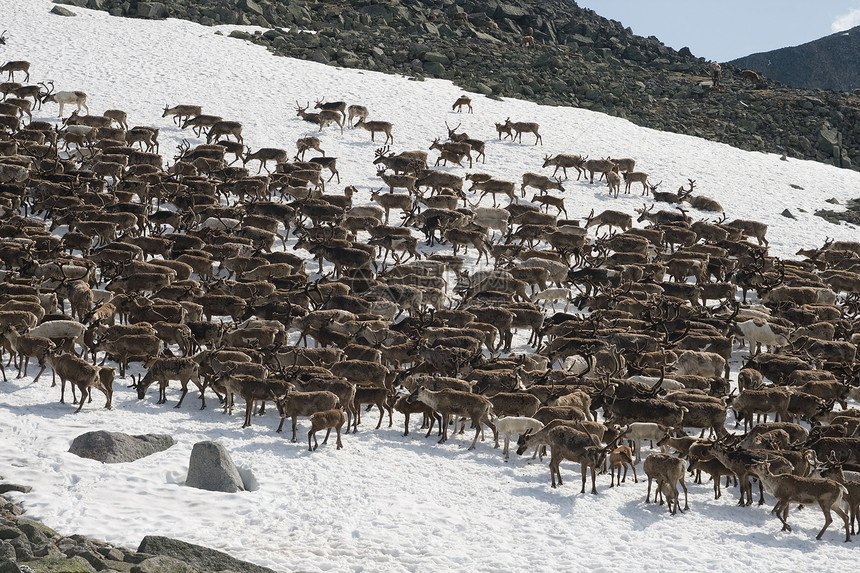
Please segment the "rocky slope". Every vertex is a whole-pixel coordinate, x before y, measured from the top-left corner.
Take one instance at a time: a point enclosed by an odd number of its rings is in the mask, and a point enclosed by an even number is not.
[[[749,55],[730,62],[738,67],[751,69],[764,74],[789,86],[808,89],[823,89],[848,92],[860,87],[860,26],[849,30],[831,35],[797,46]]]
[[[177,17],[205,24],[252,24],[272,28],[265,33],[232,35],[265,45],[276,54],[321,62],[326,64],[450,80],[466,89],[494,97],[519,97],[545,104],[578,106],[622,117],[649,128],[699,136],[745,149],[772,152],[854,168],[860,168],[860,98],[851,94],[793,89],[769,79],[757,86],[743,80],[736,66],[724,64],[721,89],[714,90],[710,84],[709,63],[684,49],[676,53],[656,39],[637,36],[617,21],[608,20],[569,1],[555,0],[357,0],[350,2],[321,2],[314,0],[174,0],[146,3],[135,0],[58,0],[64,3],[104,10],[119,16],[154,18]],[[535,48],[521,46],[521,36],[531,28],[537,43]]]
[[[65,536],[38,522],[27,518],[20,506],[0,495],[0,573],[93,573],[97,571],[107,573],[205,573],[211,572],[238,573],[275,573],[270,569],[238,560],[218,551],[176,540],[155,536],[144,537],[137,551],[114,546],[80,535]],[[10,484],[0,484],[0,494],[12,491],[27,492],[29,487]]]

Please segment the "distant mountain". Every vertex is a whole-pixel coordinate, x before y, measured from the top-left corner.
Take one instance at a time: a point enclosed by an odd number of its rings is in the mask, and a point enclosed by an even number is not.
[[[837,33],[802,45],[749,55],[729,62],[739,67],[754,70],[791,87],[809,89],[825,89],[847,92],[860,87],[860,26],[846,31]]]

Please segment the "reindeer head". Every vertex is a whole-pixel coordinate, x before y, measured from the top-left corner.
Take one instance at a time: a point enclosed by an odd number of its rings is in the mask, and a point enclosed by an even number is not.
[[[452,140],[453,140],[456,134],[456,130],[461,126],[460,122],[456,127],[452,128],[445,122],[446,127],[448,131],[448,138]]]

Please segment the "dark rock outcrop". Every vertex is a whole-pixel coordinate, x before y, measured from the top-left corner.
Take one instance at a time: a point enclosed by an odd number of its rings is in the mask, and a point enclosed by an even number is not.
[[[169,557],[176,559],[201,571],[241,571],[249,573],[272,573],[271,569],[254,565],[235,559],[224,553],[204,547],[160,536],[146,536],[142,541],[138,549],[138,552]]]

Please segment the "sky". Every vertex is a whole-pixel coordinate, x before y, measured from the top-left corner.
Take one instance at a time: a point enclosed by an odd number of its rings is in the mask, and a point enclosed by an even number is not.
[[[802,0],[724,0],[713,2],[678,0],[577,0],[578,6],[592,9],[602,16],[619,21],[639,36],[655,36],[668,46],[678,50],[686,46],[697,56],[716,61],[724,62],[753,54],[801,44],[860,25],[860,0],[822,0],[814,2]]]
[[[815,506],[791,514],[792,533],[781,532],[769,496],[764,507],[736,508],[737,488],[730,488],[716,501],[710,483],[688,484],[690,510],[670,517],[665,506],[645,502],[646,485],[639,465],[639,480],[610,489],[607,476],[597,476],[598,495],[580,494],[579,466],[569,461],[561,464],[565,485],[551,489],[547,463],[516,456],[506,463],[490,436],[468,452],[471,436],[452,436],[444,445],[424,436],[413,416],[409,436],[403,436],[404,416],[395,413],[393,427],[374,429],[377,412],[365,413],[358,433],[343,436],[343,450],[335,450],[333,438],[315,452],[307,452],[308,418],[298,419],[298,443],[275,431],[279,420],[273,407],[242,430],[243,402],[231,416],[223,413],[209,390],[208,409],[200,411],[194,389],[176,410],[179,391],[174,381],[167,389],[167,404],[157,404],[155,387],[140,401],[127,378],[114,382],[113,410],[105,410],[98,391],[78,415],[70,399],[63,405],[47,371],[35,384],[32,362],[29,377],[0,381],[0,471],[7,482],[33,486],[28,494],[12,494],[28,513],[65,535],[82,534],[134,549],[145,535],[163,535],[218,549],[281,572],[421,572],[528,571],[536,573],[624,570],[663,571],[837,571],[856,561],[857,543],[845,543],[835,522],[820,541],[814,540],[824,518]],[[292,148],[299,137],[319,135],[327,155],[337,157],[342,182],[327,184],[327,192],[340,195],[346,185],[356,185],[355,203],[370,204],[370,190],[381,186],[372,162],[379,144],[361,129],[317,129],[295,117],[294,102],[320,97],[368,106],[371,118],[394,123],[392,151],[427,149],[434,137],[446,137],[445,122],[486,141],[486,162],[474,168],[517,183],[525,172],[552,173],[540,167],[546,154],[630,157],[668,192],[696,178],[698,192],[721,202],[728,216],[766,221],[772,254],[790,258],[799,247],[820,247],[826,238],[856,240],[856,228],[828,223],[812,214],[834,196],[842,205],[860,189],[860,173],[810,161],[781,161],[778,155],[744,151],[702,139],[642,128],[622,119],[571,107],[553,107],[507,98],[496,100],[473,94],[473,115],[450,110],[462,89],[443,80],[411,81],[404,77],[276,57],[262,47],[227,36],[234,27],[207,28],[179,20],[154,21],[113,18],[106,13],[74,8],[74,19],[49,15],[51,0],[0,0],[8,32],[2,60],[30,60],[31,82],[54,80],[58,90],[84,90],[93,115],[116,107],[127,111],[129,124],[158,127],[161,152],[169,162],[184,137],[193,145],[206,142],[161,116],[165,105],[199,104],[205,112],[241,122],[246,146]],[[128,464],[103,464],[68,453],[70,442],[84,432],[103,429],[131,434],[170,433],[176,446]],[[249,491],[233,494],[203,491],[184,485],[192,446],[203,439],[222,443],[249,481]],[[634,193],[611,199],[603,182],[591,184],[574,176],[564,181],[566,206],[573,219],[610,208],[632,214],[645,203],[657,210],[670,207]],[[494,123],[505,118],[539,122],[544,145],[497,140]],[[34,119],[58,123],[56,103],[34,111]],[[523,328],[514,338],[514,351],[531,351]],[[450,165],[439,168],[463,176],[468,169]],[[734,379],[741,363],[739,349],[731,362]],[[475,268],[475,251],[469,248],[466,265]],[[131,364],[128,375],[144,373],[139,363]],[[690,208],[694,219],[716,216]],[[146,38],[146,42],[117,42],[114,38]],[[450,255],[449,244],[431,248]],[[797,219],[779,215],[789,207]]]

